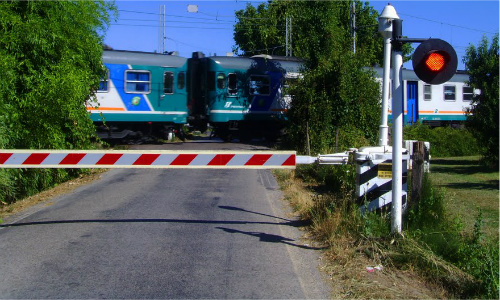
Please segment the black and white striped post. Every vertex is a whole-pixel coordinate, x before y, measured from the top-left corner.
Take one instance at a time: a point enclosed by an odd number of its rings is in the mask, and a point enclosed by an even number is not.
[[[392,190],[393,180],[393,169],[392,147],[383,146],[381,147],[368,147],[360,148],[359,151],[354,153],[354,159],[356,166],[356,190],[357,202],[361,207],[362,212],[381,211],[392,211],[391,207],[393,200]],[[406,206],[407,192],[407,161],[409,158],[408,152],[402,153],[402,169],[400,177],[402,178],[401,196],[402,210]]]

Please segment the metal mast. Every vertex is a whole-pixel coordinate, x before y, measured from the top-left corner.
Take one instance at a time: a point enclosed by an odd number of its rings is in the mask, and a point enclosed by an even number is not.
[[[159,8],[159,24],[158,43],[158,52],[162,54],[165,52],[165,38],[166,40],[165,31],[165,5],[160,5]]]
[[[286,17],[286,54],[284,55],[289,56],[293,56],[292,51],[292,18],[290,17]]]
[[[352,1],[351,14],[351,34],[353,41],[353,53],[356,53],[356,17],[355,19],[356,13],[356,0],[354,0]]]

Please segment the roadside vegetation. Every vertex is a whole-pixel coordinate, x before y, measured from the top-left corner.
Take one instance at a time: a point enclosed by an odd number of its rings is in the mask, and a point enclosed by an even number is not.
[[[85,109],[85,105],[92,105],[92,92],[98,87],[100,78],[105,71],[101,61],[103,36],[114,10],[114,3],[106,1],[0,1],[0,8],[0,76],[0,149],[95,149],[95,129]],[[40,169],[0,169],[0,203],[11,203],[89,171],[82,170]]]
[[[431,161],[431,172],[425,178],[421,201],[417,203],[412,202],[410,194],[409,206],[405,213],[403,223],[404,229],[402,237],[391,236],[389,215],[376,213],[360,214],[360,207],[354,204],[355,171],[353,166],[303,166],[294,171],[275,171],[287,199],[302,219],[310,222],[309,235],[329,247],[324,254],[327,260],[325,269],[332,279],[335,298],[492,298],[498,298],[499,259],[498,216],[498,170],[482,169],[478,155],[474,157],[442,158]],[[368,273],[366,266],[381,266],[376,275]]]

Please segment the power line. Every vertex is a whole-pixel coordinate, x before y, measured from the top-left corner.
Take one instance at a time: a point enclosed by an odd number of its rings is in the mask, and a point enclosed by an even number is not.
[[[490,34],[494,34],[497,32],[494,32],[465,26],[454,24],[417,16],[409,14],[403,13],[398,12],[398,14],[418,19],[426,21],[445,25],[464,29],[474,31],[486,33]],[[232,16],[221,15],[217,15],[201,12],[198,13],[202,14],[213,18],[202,18],[193,16],[189,16],[175,15],[166,14],[167,17],[194,19],[221,22],[230,22],[232,21],[219,20],[216,18],[237,18],[236,14]],[[134,13],[141,14],[154,15],[158,17],[159,13],[148,12],[128,10],[117,10],[120,12]],[[237,19],[258,20],[269,20],[273,18],[264,18],[246,17],[242,16]]]
[[[416,16],[411,15],[403,13],[398,12],[398,14],[411,17],[414,18],[423,20],[440,24],[448,25],[449,26],[456,27],[473,31],[481,32],[491,34],[495,34],[495,32],[492,32],[484,30],[468,27],[460,25],[453,24],[435,20],[430,19]]]
[[[213,24],[222,25],[226,24],[231,25],[235,22],[221,21],[211,23],[199,21],[187,21],[171,20],[167,19],[166,22],[169,23],[178,23],[197,24]],[[158,20],[146,19],[132,19],[122,18],[124,19],[120,19],[120,21],[124,21],[141,22],[158,22]]]
[[[208,27],[200,26],[202,27],[190,26],[179,26],[167,25],[164,27],[168,28],[187,29],[193,29],[214,30],[235,30],[231,27],[225,27],[227,28],[221,27]],[[109,26],[121,26],[138,27],[142,27],[157,28],[161,26],[157,25],[136,24],[116,23],[114,23],[116,24],[112,24]],[[256,28],[248,27],[244,27],[239,29],[239,30],[248,31],[253,30]],[[283,30],[278,30],[278,32],[285,32],[284,28]]]
[[[211,27],[213,28],[205,27],[204,27],[184,26],[165,26],[166,28],[170,28],[189,29],[198,29],[217,30],[233,30],[233,28],[221,28]],[[161,26],[157,25],[150,25],[136,24],[132,24],[114,23],[116,24],[111,24],[111,26],[121,26],[140,27],[148,27],[157,28]]]
[[[204,48],[206,47],[197,46],[183,42],[180,41],[175,39],[169,38],[168,37],[165,39],[173,41],[179,44],[181,44],[186,46],[191,47],[195,49],[199,49],[204,50],[211,51],[214,49]]]

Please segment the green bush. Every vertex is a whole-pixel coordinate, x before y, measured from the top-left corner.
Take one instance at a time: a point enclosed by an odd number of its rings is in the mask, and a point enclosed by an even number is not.
[[[94,149],[95,129],[85,108],[87,101],[92,100],[92,93],[98,87],[100,78],[105,70],[102,64],[102,48],[103,34],[115,8],[113,2],[99,1],[0,1],[0,70],[0,149]],[[70,170],[28,169],[2,170],[0,172],[0,201],[6,203],[31,195],[75,176],[79,171]]]
[[[419,123],[414,125],[404,127],[404,140],[411,140],[428,141],[431,145],[431,155],[435,157],[446,157],[465,156],[480,155],[481,150],[475,137],[471,132],[464,128],[438,127],[433,128]]]

